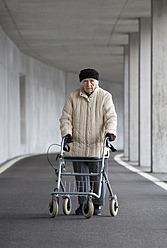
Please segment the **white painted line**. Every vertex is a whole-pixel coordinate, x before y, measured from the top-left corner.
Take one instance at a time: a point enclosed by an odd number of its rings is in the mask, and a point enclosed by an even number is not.
[[[123,156],[123,153],[116,155],[114,158],[115,161],[119,164],[123,166],[129,170],[138,174],[144,177],[157,185],[166,190],[167,190],[167,184],[161,181],[157,178],[153,177],[155,176],[150,175],[147,173],[143,172],[136,168],[135,168],[127,163],[123,161],[122,161],[121,157]]]
[[[32,155],[24,155],[13,159],[8,162],[5,163],[5,164],[0,167],[0,175],[2,173],[9,168],[14,164],[19,161],[27,157],[34,156]]]

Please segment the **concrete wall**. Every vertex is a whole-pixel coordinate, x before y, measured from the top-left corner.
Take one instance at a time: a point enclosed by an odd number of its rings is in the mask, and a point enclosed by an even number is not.
[[[129,140],[130,144],[129,145],[129,157],[131,162],[138,164],[139,158],[139,34],[137,33],[132,33],[130,34],[129,47]]]
[[[167,27],[166,29],[167,23],[167,0],[152,0],[152,60],[152,125],[151,123],[152,129],[152,172],[167,172],[167,164],[166,166],[167,160],[167,84],[166,80],[167,76]]]
[[[65,81],[66,75],[63,71],[52,68],[21,53],[13,43],[6,35],[0,27],[0,163],[11,158],[22,154],[37,153],[45,153],[49,144],[61,141],[60,140],[59,119],[64,102],[66,92]],[[20,90],[24,94],[20,94]]]
[[[125,45],[127,46],[124,46],[124,105],[123,103],[124,109],[124,114],[123,119],[124,125],[124,159],[128,160],[129,156],[129,130],[130,132],[129,127],[129,93],[129,46]]]
[[[73,90],[79,88],[81,85],[79,81],[79,76],[76,74],[68,72],[67,74],[66,72],[66,96]]]
[[[123,94],[124,90],[124,86],[123,83],[119,84],[120,83],[101,82],[100,83],[100,87],[108,91],[112,94],[113,100],[115,107],[117,115],[118,120],[117,131],[117,137],[113,144],[116,148],[118,150],[123,150],[124,148],[124,144],[123,139],[124,141],[123,134],[123,129],[124,125],[123,120],[123,102],[124,98]]]
[[[30,154],[45,153],[49,145],[53,143],[60,143],[61,137],[59,127],[59,120],[65,101],[67,94],[72,90],[81,86],[80,85],[78,75],[53,68],[21,53],[18,49],[0,27],[0,163],[17,156],[25,154]],[[101,87],[111,92],[113,96],[114,101],[118,115],[118,137],[115,146],[119,149],[123,150],[123,84],[114,84],[105,82],[101,82]],[[60,151],[58,147],[56,151]]]
[[[139,126],[140,132],[139,130],[140,135],[139,140],[140,141],[139,148],[140,155],[139,156],[139,164],[140,166],[149,167],[151,170],[151,19],[149,18],[141,18],[140,21],[139,29],[140,29],[139,35],[140,39],[139,65],[140,69],[139,84],[139,110],[140,108],[139,115]]]

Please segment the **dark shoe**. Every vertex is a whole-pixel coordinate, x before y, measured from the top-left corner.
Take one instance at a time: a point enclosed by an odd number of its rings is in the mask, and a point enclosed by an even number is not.
[[[101,206],[97,205],[94,205],[94,215],[99,216],[101,216]]]
[[[83,215],[82,210],[82,204],[80,204],[80,206],[76,209],[75,214],[78,215]]]

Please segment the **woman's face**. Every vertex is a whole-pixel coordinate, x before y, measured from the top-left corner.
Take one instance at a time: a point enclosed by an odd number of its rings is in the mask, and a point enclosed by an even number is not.
[[[95,92],[93,91],[97,88],[98,84],[98,81],[92,78],[87,78],[82,80],[82,85],[86,93],[89,95],[93,92]]]

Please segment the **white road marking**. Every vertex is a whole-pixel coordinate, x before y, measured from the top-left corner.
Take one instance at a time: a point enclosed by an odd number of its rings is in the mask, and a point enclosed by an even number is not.
[[[13,159],[8,162],[7,162],[3,165],[0,167],[0,175],[2,173],[9,168],[14,164],[20,160],[27,157],[34,156],[32,154],[30,155],[24,155]]]
[[[138,174],[144,177],[157,185],[166,190],[167,190],[167,184],[161,181],[157,178],[153,176],[148,174],[148,173],[143,172],[136,168],[135,168],[124,161],[122,161],[121,157],[123,156],[122,152],[121,154],[116,155],[114,158],[115,161],[119,164],[123,166],[129,170]]]

